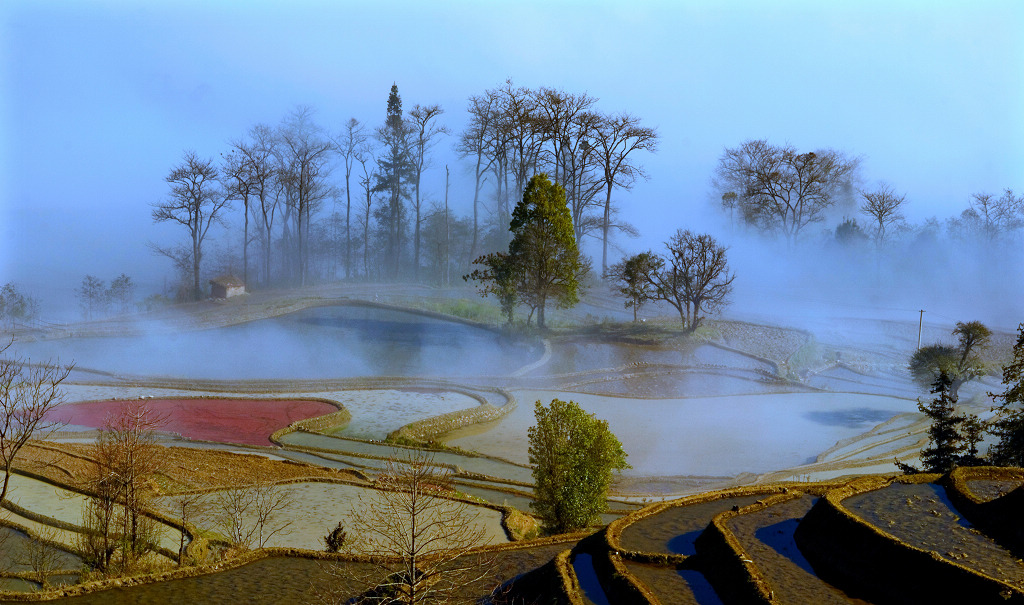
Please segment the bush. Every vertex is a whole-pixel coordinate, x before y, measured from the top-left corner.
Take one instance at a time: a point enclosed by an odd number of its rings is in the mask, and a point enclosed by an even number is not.
[[[345,531],[341,522],[339,522],[337,526],[331,532],[324,536],[323,540],[327,552],[336,553],[340,551],[347,542],[347,532]]]

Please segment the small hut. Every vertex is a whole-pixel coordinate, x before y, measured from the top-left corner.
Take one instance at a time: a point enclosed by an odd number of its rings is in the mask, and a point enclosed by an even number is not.
[[[245,285],[243,281],[236,277],[232,276],[223,276],[210,280],[211,290],[211,298],[220,299],[225,299],[244,294],[245,292]]]

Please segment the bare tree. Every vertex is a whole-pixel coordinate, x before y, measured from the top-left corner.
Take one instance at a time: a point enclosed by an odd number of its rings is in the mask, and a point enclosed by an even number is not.
[[[421,181],[423,172],[428,164],[428,152],[440,135],[450,134],[450,130],[445,126],[436,124],[437,118],[445,112],[440,105],[421,106],[416,104],[409,113],[409,119],[411,127],[411,183],[413,187],[413,195],[412,200],[415,217],[414,228],[414,253],[413,257],[414,277],[418,280],[420,267],[421,227]]]
[[[34,578],[44,590],[50,587],[49,579],[60,567],[69,554],[56,547],[57,541],[57,529],[52,527],[46,527],[38,534],[30,537],[17,560],[19,564],[26,566],[30,569]]]
[[[563,135],[561,158],[563,179],[565,184],[566,196],[573,222],[574,233],[578,242],[582,242],[583,237],[601,228],[602,224],[601,218],[593,212],[601,205],[598,195],[604,187],[600,158],[596,148],[597,133],[601,123],[601,115],[591,111],[584,111],[576,114],[569,122],[568,127]]]
[[[765,231],[780,233],[792,244],[807,226],[824,220],[826,211],[835,205],[837,199],[854,179],[860,161],[835,150],[827,149],[800,154],[792,145],[777,146],[769,144],[766,140],[749,140],[735,148],[727,148],[720,158],[713,183],[721,192],[737,192],[739,205],[745,222]]]
[[[47,414],[65,401],[65,394],[60,385],[70,375],[73,365],[62,366],[57,362],[49,362],[37,365],[31,363],[26,359],[6,354],[14,343],[13,339],[0,346],[0,424],[0,463],[3,467],[4,475],[3,485],[0,491],[0,503],[7,497],[11,468],[17,455],[30,439],[46,438],[59,424],[47,419]]]
[[[155,413],[144,400],[123,402],[118,411],[108,419],[100,433],[95,446],[95,462],[92,473],[85,478],[83,488],[93,494],[83,513],[84,525],[89,531],[82,535],[80,549],[86,552],[88,562],[102,571],[128,573],[149,552],[154,549],[158,537],[157,523],[146,513],[154,494],[148,484],[160,470],[162,463],[161,449],[156,443],[156,429],[165,422],[165,417]]]
[[[899,224],[905,220],[901,210],[905,203],[906,195],[897,195],[891,185],[883,183],[874,191],[862,193],[863,202],[860,208],[861,213],[871,218],[874,224],[875,238],[876,243],[880,245],[885,241],[887,228]]]
[[[556,89],[542,87],[533,93],[536,110],[535,115],[543,129],[545,142],[549,147],[546,151],[548,155],[548,163],[552,166],[555,183],[564,185],[567,177],[561,169],[566,165],[564,157],[571,143],[571,131],[579,126],[574,123],[581,114],[588,112],[597,100],[585,93],[575,94]]]
[[[485,532],[467,502],[449,498],[453,492],[448,472],[434,465],[429,454],[418,452],[401,461],[389,461],[377,481],[373,497],[360,498],[360,505],[354,508],[350,528],[355,537],[350,546],[351,551],[371,556],[366,574],[359,573],[365,568],[339,565],[329,571],[335,576],[353,580],[366,589],[355,601],[361,603],[392,603],[413,604],[458,602],[460,589],[491,576],[494,558],[486,554],[470,555],[474,549],[487,543]],[[346,602],[347,595],[331,594],[330,586],[325,588],[325,600]]]
[[[272,223],[272,208],[268,208],[271,187],[275,172],[273,161],[275,141],[272,133],[266,126],[258,125],[250,129],[249,140],[236,140],[231,143],[232,148],[225,157],[222,173],[225,183],[225,195],[230,199],[242,200],[244,221],[243,232],[243,281],[249,288],[248,259],[250,209],[257,220],[263,218],[265,227]]]
[[[293,490],[286,486],[278,486],[265,482],[255,482],[249,485],[235,487],[216,492],[208,506],[214,524],[228,539],[234,546],[247,549],[252,547],[263,548],[271,538],[279,534],[286,533],[292,522],[288,517],[288,510],[294,506],[295,498]]]
[[[351,175],[355,164],[358,160],[360,153],[368,138],[363,125],[354,118],[350,118],[346,124],[343,132],[335,141],[336,152],[343,158],[345,169],[346,208],[345,221],[345,276],[348,280],[351,276],[351,211],[352,207],[351,192]]]
[[[135,290],[135,284],[131,277],[124,273],[111,281],[107,294],[107,298],[112,304],[116,304],[118,313],[126,313],[131,311],[134,300]]]
[[[211,159],[200,159],[194,151],[186,151],[183,162],[173,168],[165,180],[171,185],[171,194],[169,199],[164,202],[155,204],[152,213],[153,220],[158,223],[168,221],[180,224],[188,230],[191,242],[192,279],[192,298],[197,301],[202,291],[200,269],[202,257],[202,247],[211,226],[215,223],[222,222],[222,211],[229,207],[229,200],[217,186],[218,172]]]
[[[9,282],[0,287],[0,325],[7,324],[13,327],[16,321],[31,321],[39,315],[39,302],[30,295],[22,293],[14,283]]]
[[[643,270],[642,274],[653,288],[654,293],[649,298],[666,301],[679,312],[681,320],[691,331],[698,328],[702,313],[714,312],[728,303],[735,275],[729,271],[726,256],[726,248],[718,244],[714,238],[707,234],[695,234],[689,231],[679,229],[666,244],[668,258],[655,257],[644,260],[640,266]]]
[[[372,212],[373,188],[377,178],[377,172],[376,163],[372,149],[367,141],[357,152],[356,159],[360,164],[362,175],[358,178],[363,196],[360,221],[363,233],[363,262],[364,276],[369,280],[370,270],[370,242],[369,237]]]
[[[313,109],[300,106],[287,117],[278,132],[278,158],[279,164],[278,177],[282,183],[289,207],[295,213],[291,215],[294,222],[296,247],[293,262],[293,275],[301,286],[306,286],[309,260],[307,241],[309,226],[313,215],[333,192],[326,179],[330,171],[329,157],[334,145],[323,135],[319,126],[312,122]]]
[[[470,96],[468,104],[469,122],[465,131],[460,134],[455,150],[464,158],[470,157],[475,158],[473,208],[473,228],[471,250],[471,256],[475,257],[478,243],[480,192],[484,177],[494,160],[493,156],[487,157],[495,122],[498,118],[497,110],[498,100],[496,91],[487,90],[481,95]]]
[[[268,284],[270,280],[272,251],[272,233],[280,198],[277,185],[278,167],[276,163],[278,141],[275,132],[268,125],[258,124],[250,128],[248,141],[236,141],[233,145],[244,168],[247,180],[251,183],[251,192],[255,199],[252,202],[252,213],[256,221],[263,250],[262,266],[263,270],[263,283]]]
[[[501,115],[496,131],[501,135],[495,139],[495,147],[504,157],[502,175],[503,182],[510,174],[512,178],[512,186],[505,186],[505,197],[501,200],[504,205],[506,218],[511,214],[507,207],[509,199],[520,199],[528,181],[537,170],[543,145],[546,137],[544,120],[539,109],[536,95],[525,87],[516,87],[511,81],[507,81],[500,91]]]
[[[612,192],[615,187],[625,190],[631,189],[636,180],[648,177],[641,166],[633,162],[632,154],[637,151],[656,152],[658,135],[655,129],[641,126],[639,118],[626,113],[621,113],[616,115],[604,116],[601,123],[594,133],[596,158],[602,170],[605,195],[602,225],[602,275],[606,275],[608,270],[607,258],[609,233],[612,228]]]
[[[79,288],[76,289],[76,295],[79,300],[83,318],[87,320],[93,319],[107,311],[109,301],[105,284],[102,280],[92,275],[86,275],[83,279]]]
[[[1006,189],[1001,197],[986,193],[976,193],[971,195],[970,208],[976,214],[985,236],[992,242],[1003,234],[1018,228],[1024,223],[1024,196],[1015,196],[1011,189]]]
[[[198,517],[204,514],[208,509],[208,507],[203,494],[195,492],[181,492],[168,497],[176,514],[178,514],[183,526],[183,531],[181,532],[179,546],[179,565],[183,565],[185,561],[186,545],[186,528]]]

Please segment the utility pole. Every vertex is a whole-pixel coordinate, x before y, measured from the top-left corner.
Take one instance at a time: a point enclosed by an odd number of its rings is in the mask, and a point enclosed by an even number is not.
[[[923,321],[923,316],[924,310],[920,310],[919,326],[918,343],[917,349],[920,350],[921,346],[922,335]]]

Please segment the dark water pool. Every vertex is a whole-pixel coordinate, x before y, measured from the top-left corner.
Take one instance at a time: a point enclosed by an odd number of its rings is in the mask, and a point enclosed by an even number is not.
[[[283,316],[217,329],[147,336],[65,339],[19,344],[18,351],[34,359],[59,358],[85,368],[130,375],[157,375],[210,379],[311,379],[365,376],[424,376],[505,375],[540,357],[541,348],[505,338],[486,329],[399,311],[359,306],[344,305],[308,309]]]

